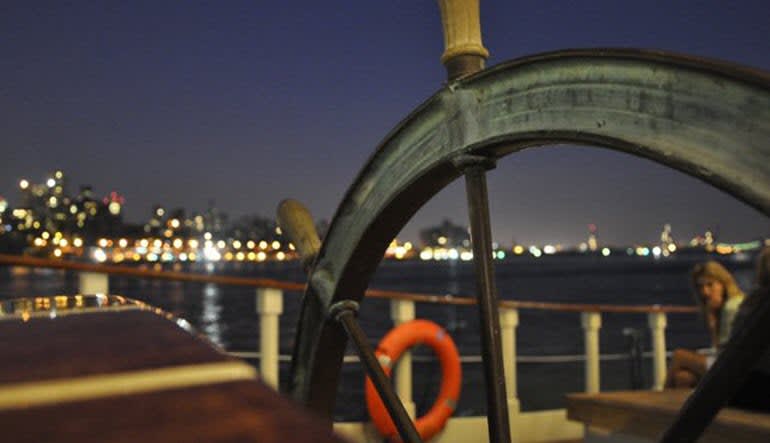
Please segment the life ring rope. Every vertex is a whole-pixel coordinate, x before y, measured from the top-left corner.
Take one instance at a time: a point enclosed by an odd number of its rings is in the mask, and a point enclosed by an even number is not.
[[[442,371],[442,379],[438,396],[433,405],[426,414],[414,421],[417,431],[424,440],[430,439],[443,429],[448,419],[454,413],[460,393],[462,372],[459,354],[456,345],[447,332],[436,323],[426,320],[419,319],[403,323],[387,333],[380,342],[375,353],[386,375],[390,376],[393,366],[403,353],[412,347],[422,344],[429,346],[437,355]],[[369,413],[375,426],[382,435],[393,441],[398,439],[397,430],[371,380],[367,377],[365,385],[366,402]]]

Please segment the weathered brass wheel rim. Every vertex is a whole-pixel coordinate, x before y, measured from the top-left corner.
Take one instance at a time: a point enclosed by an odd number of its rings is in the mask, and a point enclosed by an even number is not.
[[[560,143],[587,144],[634,154],[670,166],[715,185],[766,214],[770,214],[770,74],[730,64],[660,52],[631,50],[571,50],[535,56],[509,62],[448,85],[420,106],[391,132],[362,169],[339,206],[309,278],[294,349],[290,389],[293,396],[317,412],[331,416],[346,339],[343,330],[325,316],[330,305],[341,300],[360,301],[371,276],[391,239],[427,200],[462,173],[451,162],[460,155],[469,154],[498,158],[529,147]]]

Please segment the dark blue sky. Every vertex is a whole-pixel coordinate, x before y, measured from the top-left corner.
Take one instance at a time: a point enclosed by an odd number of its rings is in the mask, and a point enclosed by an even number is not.
[[[289,196],[305,201],[318,218],[330,218],[347,186],[381,139],[407,113],[441,87],[445,74],[439,62],[443,43],[437,6],[433,0],[352,1],[262,1],[2,2],[0,16],[0,193],[16,203],[16,185],[22,176],[40,182],[52,169],[64,169],[72,184],[89,183],[101,195],[115,189],[126,196],[128,220],[144,220],[153,203],[202,211],[210,199],[232,215],[255,213],[271,216],[279,200]],[[665,222],[672,222],[675,238],[682,239],[712,227],[725,240],[743,240],[770,233],[770,219],[705,184],[644,160],[595,148],[558,147],[530,150],[504,159],[490,176],[494,236],[500,241],[577,243],[585,238],[587,223],[597,223],[602,241],[614,243],[655,240]],[[662,1],[658,2],[485,0],[481,6],[484,41],[492,55],[487,65],[538,52],[575,47],[635,47],[663,49],[724,59],[770,71],[770,15],[763,1]],[[404,231],[404,237],[415,239],[418,228],[439,222],[444,214],[456,222],[467,224],[462,183],[453,184],[427,205]]]

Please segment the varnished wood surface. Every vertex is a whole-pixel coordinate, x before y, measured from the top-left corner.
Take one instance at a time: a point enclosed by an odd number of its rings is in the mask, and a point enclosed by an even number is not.
[[[691,390],[667,390],[662,392],[648,391],[626,391],[595,394],[571,394],[567,396],[567,415],[570,420],[580,421],[586,424],[614,432],[648,438],[656,441],[673,421],[682,405],[690,394]],[[770,442],[770,415],[766,414],[731,408],[723,408],[707,430],[699,442]]]
[[[339,438],[333,435],[328,424],[310,415],[298,406],[258,382],[241,381],[209,386],[118,397],[12,411],[0,412],[0,440],[11,442],[91,442],[118,443],[237,442],[285,443],[298,442],[341,442]]]
[[[134,311],[89,313],[48,318],[32,318],[27,321],[0,321],[0,384],[140,370],[180,365],[226,361],[228,357],[163,317],[150,311],[138,310]]]
[[[68,297],[42,298],[4,304],[0,324],[0,442],[268,442],[340,442],[331,432],[331,424],[317,418],[255,379],[255,369],[223,353],[204,339],[185,328],[185,322],[144,304],[119,297]]]

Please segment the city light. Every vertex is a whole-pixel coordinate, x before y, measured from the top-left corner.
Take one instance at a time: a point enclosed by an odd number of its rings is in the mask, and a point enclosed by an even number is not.
[[[107,259],[107,256],[103,249],[99,248],[95,249],[93,253],[93,257],[96,261],[100,263],[104,263]]]
[[[220,252],[216,249],[212,247],[205,247],[203,253],[204,257],[206,260],[215,262],[220,260],[221,256]]]
[[[120,214],[121,210],[121,204],[118,202],[113,201],[108,204],[108,211],[114,216]]]

